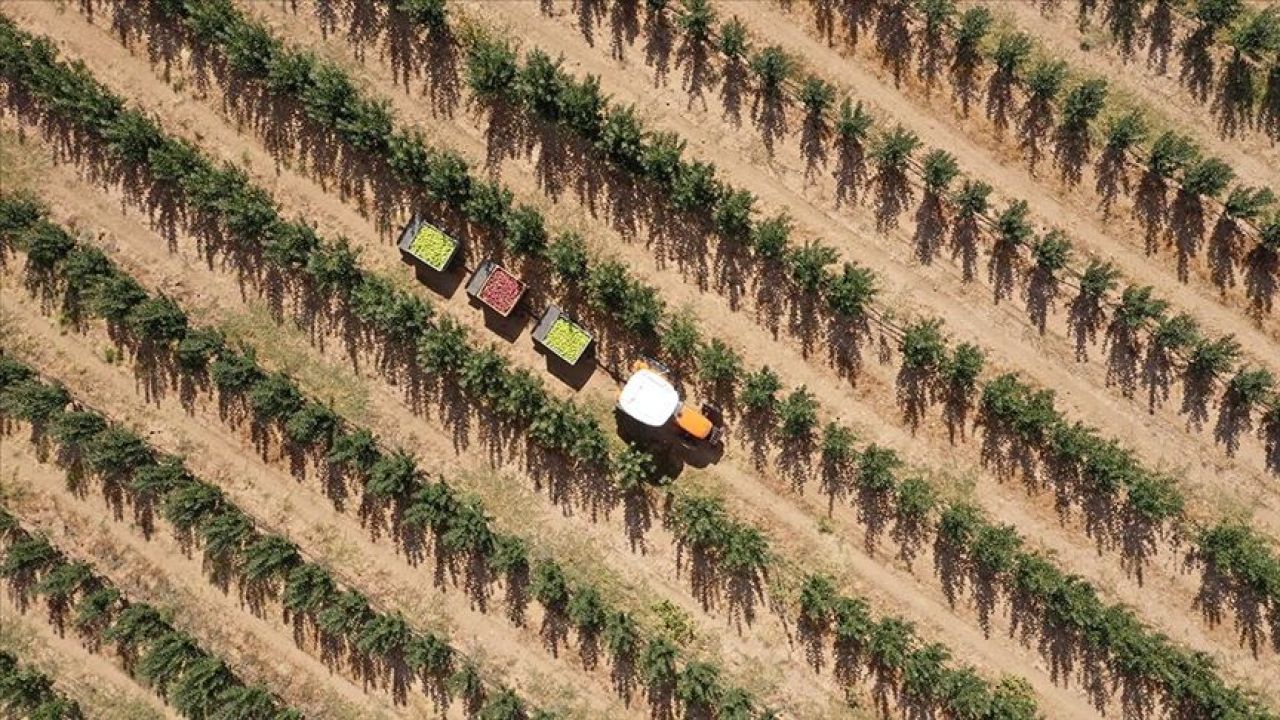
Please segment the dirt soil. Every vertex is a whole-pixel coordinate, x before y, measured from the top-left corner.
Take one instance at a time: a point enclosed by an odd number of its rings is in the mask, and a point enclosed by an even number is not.
[[[734,493],[733,502],[746,512],[786,528],[792,547],[820,548],[819,557],[848,562],[851,554],[861,586],[866,586],[886,606],[906,606],[909,617],[918,618],[932,636],[940,636],[986,667],[1022,671],[1041,662],[998,630],[985,640],[975,631],[973,611],[960,607],[960,627],[956,627],[956,613],[947,610],[927,571],[923,579],[897,565],[889,547],[879,554],[820,535],[813,519],[821,516],[824,502],[815,492],[797,501],[787,490],[788,478],[769,476],[769,487],[762,488],[753,482],[749,448],[739,446],[709,481]],[[274,164],[262,149],[235,136],[234,125],[217,116],[203,105],[165,95],[140,58],[131,59],[113,52],[116,46],[102,40],[106,33],[95,35],[91,28],[74,28],[78,17],[72,12],[63,18],[31,13],[72,46],[72,53],[83,53],[100,79],[117,84],[133,97],[161,112],[164,121],[200,129],[192,134],[203,137],[203,144],[234,161],[241,154],[260,176],[269,178],[283,204],[318,218],[324,231],[343,230],[360,244],[369,245],[365,260],[388,271],[398,268],[384,241],[379,244],[377,227],[349,206],[363,202],[360,197],[348,197],[346,207],[325,202],[326,187],[318,187],[275,162],[275,177],[268,171]],[[599,228],[600,223],[587,222],[594,235],[610,239],[610,251],[629,260],[668,295],[724,309],[725,324],[718,330],[740,347],[756,349],[747,358],[758,361],[767,358],[772,366],[779,357],[785,377],[813,381],[812,387],[832,390],[831,398],[849,399],[849,413],[868,425],[879,425],[877,417],[897,417],[892,398],[892,377],[883,372],[857,388],[848,388],[825,364],[810,362],[784,339],[759,342],[759,331],[741,309],[735,313],[725,299],[699,293],[637,246],[613,241],[618,234]],[[1177,573],[1177,552],[1163,558],[1155,585],[1144,588],[1089,546],[1089,542],[1056,525],[1046,500],[1028,499],[1014,488],[1000,486],[988,477],[979,477],[977,488],[991,491],[983,494],[983,503],[1008,510],[1025,533],[1045,522],[1051,528],[1043,542],[1050,545],[1058,543],[1070,552],[1059,559],[1069,568],[1088,567],[1084,572],[1115,575],[1116,590],[1124,599],[1145,600],[1143,616],[1163,620],[1172,627],[1197,625],[1184,619],[1197,613],[1185,601],[1194,594],[1194,580]],[[635,563],[631,567],[660,589],[658,594],[682,597],[681,604],[692,604],[669,564],[669,539],[655,532],[647,538],[655,551],[649,555],[664,558],[655,574],[653,561],[637,555],[633,561],[623,559],[631,553],[612,551],[608,560]],[[241,299],[232,279],[219,280],[219,290],[209,290],[211,282],[193,250],[185,262],[181,283],[189,286],[208,303],[236,305]],[[448,122],[432,125],[453,145],[483,159],[487,139],[475,120],[462,113]],[[1051,698],[1045,705],[1068,716],[1091,715],[1091,711],[1076,695],[1052,689],[1047,670],[1042,665],[1031,675],[1039,690]],[[942,465],[949,456],[948,445],[936,436],[911,438],[897,423],[877,434],[892,439],[904,447],[923,446],[921,453],[913,449],[911,455],[927,455]],[[502,177],[522,194],[532,196],[540,189],[536,172],[529,161],[515,159],[501,164]],[[394,95],[403,118],[414,99],[396,91],[399,85],[384,67],[366,65],[362,70],[379,92]],[[413,416],[405,415],[395,389],[381,389],[368,415],[388,418],[383,422],[394,427],[395,420]],[[758,656],[758,643],[778,639],[771,631],[752,628],[750,641],[726,637],[720,651],[730,655],[739,645],[748,656]],[[611,380],[598,372],[578,395],[586,402],[603,401],[612,393]],[[638,96],[643,89],[603,62],[605,85],[610,92],[623,85]],[[834,521],[848,539],[855,538],[858,525],[853,512],[841,507]],[[520,31],[531,38],[553,37],[551,26],[534,17]],[[524,342],[503,348],[521,363],[536,367],[541,359],[528,353]],[[316,41],[310,15],[306,11],[295,17],[308,20],[304,27],[290,28],[290,33],[311,45]],[[1224,627],[1212,632],[1212,641],[1197,635],[1197,646],[1202,642],[1231,644],[1232,629]],[[116,239],[128,253],[137,253],[146,239],[119,235]],[[581,212],[568,201],[551,209],[552,217],[558,220]],[[1097,392],[1100,411],[1123,416],[1111,408],[1118,405],[1110,394]],[[1248,674],[1265,678],[1274,666],[1254,666],[1244,658],[1232,656],[1233,660],[1244,659]],[[447,304],[458,316],[475,317],[456,295]],[[284,26],[293,16],[262,6],[260,10]],[[799,693],[798,684],[806,684],[802,674],[789,678],[786,689]],[[973,468],[976,449],[971,442],[961,455]],[[608,542],[617,546],[620,535],[605,528],[592,535],[616,538]],[[403,436],[418,441],[429,433],[416,428]],[[967,312],[980,312],[979,298],[973,298],[964,307]],[[917,561],[919,567],[928,567],[932,559],[922,555]],[[553,517],[555,511],[539,507],[539,517]],[[733,171],[735,180],[749,173],[745,168]],[[1164,441],[1177,442],[1178,435],[1170,430]],[[927,588],[928,598],[918,598],[921,583]],[[815,703],[826,691],[806,695]],[[87,217],[84,224],[96,227],[97,217]],[[1038,364],[1036,360],[1009,360],[1017,363]],[[72,198],[67,201],[71,208],[83,201]],[[1160,591],[1167,589],[1175,599],[1171,601]],[[1223,471],[1224,467],[1214,467],[1206,475]],[[796,509],[794,502],[802,503],[808,510]],[[1160,611],[1175,608],[1169,618]],[[700,116],[691,113],[693,126]],[[1206,462],[1225,462],[1219,457]],[[512,8],[517,17],[522,8]],[[588,522],[582,527],[596,527]]]

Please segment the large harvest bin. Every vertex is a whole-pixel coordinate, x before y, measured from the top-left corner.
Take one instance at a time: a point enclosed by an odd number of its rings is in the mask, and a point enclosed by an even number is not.
[[[491,259],[486,259],[473,273],[466,287],[467,294],[504,317],[509,316],[518,303],[525,290],[525,285],[521,280]]]
[[[586,352],[592,342],[591,334],[574,322],[557,306],[552,305],[547,308],[533,332],[533,340],[570,365],[576,364]]]
[[[402,254],[436,271],[445,271],[456,255],[460,245],[459,241],[415,214],[401,233],[398,246]]]

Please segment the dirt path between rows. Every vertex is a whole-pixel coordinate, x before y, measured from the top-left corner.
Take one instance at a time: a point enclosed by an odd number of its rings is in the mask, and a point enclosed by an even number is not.
[[[569,658],[551,659],[544,653],[529,653],[525,648],[538,646],[539,613],[529,612],[529,627],[519,629],[476,608],[466,593],[435,581],[433,567],[410,567],[387,546],[374,543],[356,518],[336,513],[313,486],[302,487],[283,468],[263,462],[252,449],[218,420],[216,406],[188,414],[172,394],[150,405],[138,396],[140,381],[121,369],[109,368],[94,350],[110,343],[103,333],[87,344],[84,337],[59,333],[21,298],[5,292],[5,304],[19,320],[15,336],[24,340],[36,366],[65,383],[75,397],[110,411],[113,417],[143,431],[149,442],[165,451],[183,454],[195,474],[218,486],[246,513],[287,536],[310,555],[359,584],[360,589],[373,600],[399,610],[418,627],[446,628],[456,648],[481,659],[486,679],[507,681],[544,707],[565,707],[575,717],[642,717],[637,709],[626,710],[603,689],[610,684],[604,668],[590,678]],[[393,709],[396,715],[434,712],[430,699],[411,691],[409,706]],[[281,626],[279,645],[319,666],[319,662],[294,647],[288,626]],[[374,687],[364,704],[391,707],[391,698],[386,688]],[[215,590],[199,575],[182,582],[212,594]],[[172,541],[166,528],[156,533],[156,541]],[[245,615],[250,628],[264,621]]]
[[[295,648],[289,626],[248,613],[232,592],[224,594],[205,579],[201,558],[189,556],[168,532],[157,532],[150,541],[144,540],[139,530],[120,520],[94,487],[81,496],[66,490],[66,473],[38,459],[33,447],[21,437],[9,436],[4,443],[3,458],[8,467],[21,467],[17,480],[30,490],[28,500],[14,510],[26,526],[41,532],[73,559],[87,561],[132,601],[148,603],[173,615],[173,625],[190,633],[203,648],[222,659],[247,683],[261,682],[311,717],[378,718],[415,716],[405,710],[395,712],[386,694],[366,694],[359,686],[330,671],[323,663]]]
[[[39,669],[53,681],[57,691],[78,702],[87,716],[102,720],[179,720],[177,713],[127,674],[117,663],[115,656],[89,651],[72,632],[61,636],[48,621],[44,604],[38,600],[23,613],[8,590],[0,594],[0,646],[18,658],[19,662]],[[0,491],[6,493],[5,504],[10,507],[15,504],[7,493],[16,489],[21,483],[17,469],[7,465],[1,472]]]
[[[1081,32],[1072,11],[1046,4],[1010,2],[988,5],[999,12],[1009,14],[1015,19],[1018,29],[1029,32],[1056,57],[1066,61],[1074,68],[1084,68],[1092,74],[1106,78],[1113,90],[1138,99],[1149,108],[1158,110],[1174,130],[1192,135],[1207,153],[1227,160],[1238,173],[1245,184],[1275,186],[1280,180],[1280,146],[1252,123],[1240,125],[1233,136],[1222,131],[1229,126],[1219,119],[1221,111],[1208,102],[1196,99],[1175,75],[1162,72],[1138,57],[1126,59],[1117,45],[1109,41],[1091,43],[1090,49],[1083,49],[1081,44],[1105,30],[1100,27],[1099,18],[1092,19],[1096,28],[1087,36]],[[981,3],[963,2],[962,7]]]

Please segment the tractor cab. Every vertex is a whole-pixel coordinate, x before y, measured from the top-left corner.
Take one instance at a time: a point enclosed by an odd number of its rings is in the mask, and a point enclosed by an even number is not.
[[[618,410],[636,422],[649,428],[660,429],[674,426],[685,439],[717,445],[721,443],[724,429],[722,414],[719,409],[713,405],[705,403],[698,409],[683,403],[677,390],[668,378],[668,369],[649,358],[636,363],[632,374],[623,387],[618,400]]]

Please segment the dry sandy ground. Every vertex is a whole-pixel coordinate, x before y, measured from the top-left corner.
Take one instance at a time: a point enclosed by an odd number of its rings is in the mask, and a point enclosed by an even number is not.
[[[224,152],[228,153],[231,157],[235,157],[235,152],[240,148],[233,146],[228,148]],[[130,94],[132,95],[134,94],[134,90],[131,87]],[[115,77],[114,72],[112,77]],[[664,292],[666,289],[664,287]],[[366,233],[367,236],[367,230]]]

